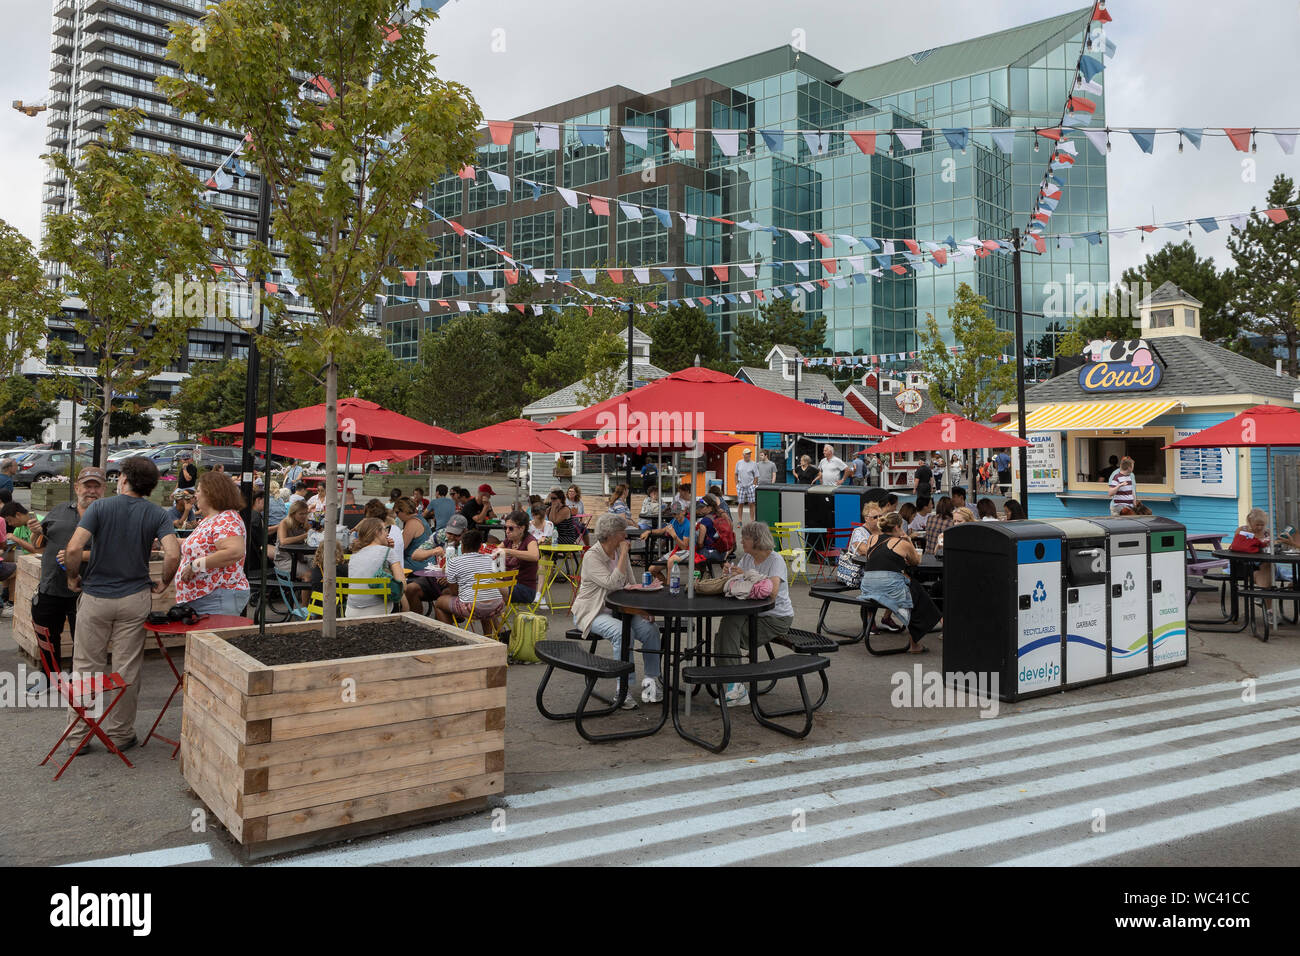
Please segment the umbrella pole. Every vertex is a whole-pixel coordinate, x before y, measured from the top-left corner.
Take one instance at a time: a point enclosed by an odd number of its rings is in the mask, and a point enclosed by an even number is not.
[[[267,605],[267,552],[269,548],[269,526],[268,522],[271,479],[273,465],[272,452],[272,445],[274,410],[274,383],[275,367],[274,352],[268,356],[268,382],[265,453],[263,528],[260,542],[261,554],[260,594],[259,599],[259,637],[265,637]]]

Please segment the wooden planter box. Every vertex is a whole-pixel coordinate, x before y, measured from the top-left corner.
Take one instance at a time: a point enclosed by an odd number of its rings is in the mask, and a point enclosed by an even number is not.
[[[41,555],[22,554],[17,560],[18,568],[15,578],[14,605],[11,631],[13,639],[20,649],[34,662],[39,660],[37,644],[32,626],[31,601],[38,588],[41,574]],[[174,588],[170,584],[164,592],[152,596],[152,610],[165,611],[175,605]],[[167,648],[184,647],[185,635],[166,635],[162,638]],[[150,563],[150,574],[153,581],[160,581],[163,562],[159,559]],[[65,652],[72,647],[71,637],[66,627],[61,642]],[[149,636],[145,643],[145,653],[157,651],[157,641]]]
[[[408,474],[366,474],[361,481],[362,493],[366,498],[379,497],[386,502],[391,489],[395,487],[400,488],[409,496],[412,490],[418,487],[427,495],[429,494],[430,474],[410,473]]]
[[[31,510],[44,513],[55,506],[69,501],[69,484],[65,482],[50,482],[42,481],[34,483],[31,487]],[[177,483],[174,479],[161,480],[149,497],[151,501],[165,508],[171,506],[171,496]],[[116,494],[116,481],[109,481],[103,491],[103,497],[109,497]]]
[[[255,628],[190,633],[186,649],[181,759],[185,780],[251,856],[262,856],[487,809],[488,798],[503,793],[507,653],[505,645],[409,612],[400,616],[463,641],[462,646],[315,662],[266,666],[229,644],[226,639],[257,632]],[[267,631],[300,631],[320,628],[319,622],[268,626]],[[349,702],[344,702],[346,678],[355,681]],[[338,621],[340,629],[363,621]]]

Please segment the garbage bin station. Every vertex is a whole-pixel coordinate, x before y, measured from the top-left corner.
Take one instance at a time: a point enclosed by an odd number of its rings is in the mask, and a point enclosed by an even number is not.
[[[970,673],[998,674],[998,697],[1008,702],[1187,664],[1184,526],[1164,517],[1101,517],[959,524],[944,532],[944,600],[946,608],[962,610],[945,616],[942,664],[946,681],[962,683]]]

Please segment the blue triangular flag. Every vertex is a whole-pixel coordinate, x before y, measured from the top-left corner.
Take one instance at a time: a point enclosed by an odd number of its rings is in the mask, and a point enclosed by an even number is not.
[[[484,313],[489,312],[491,307],[488,303],[478,303],[477,307],[480,312]]]
[[[661,273],[662,273],[667,281],[671,282],[675,281],[675,269],[671,268],[660,268]]]
[[[858,237],[870,252],[877,252],[881,247],[877,241],[870,237],[861,236],[863,237]]]
[[[794,261],[793,264],[798,274],[806,276],[809,275],[809,267],[807,261]]]
[[[853,280],[855,284],[864,284],[868,281],[865,273],[853,273]]]
[[[520,181],[525,183],[531,187],[533,194],[533,198],[535,201],[540,199],[542,192],[542,187],[539,183],[520,177]]]
[[[783,151],[784,147],[785,133],[782,129],[765,129],[760,132],[768,149],[775,151]]]
[[[686,270],[690,278],[698,282],[703,281],[702,267],[693,267],[687,266]]]
[[[581,268],[579,270],[582,275],[584,280],[590,285],[594,285],[596,281],[596,269],[589,269]]]
[[[1014,130],[1010,129],[991,130],[991,136],[996,147],[1002,152],[1006,154],[1012,154],[1014,146]]]
[[[964,150],[969,142],[970,134],[969,128],[943,128],[942,132],[950,147],[954,149]]]
[[[494,275],[493,271],[485,269],[479,269],[477,272],[482,282],[486,285],[490,287],[494,285]]]
[[[874,257],[882,268],[889,268],[892,264],[892,256],[884,254],[874,255]]]
[[[725,293],[724,297],[729,303],[733,304],[737,304],[738,301],[736,295],[729,293]]]
[[[1095,57],[1085,54],[1080,57],[1079,62],[1079,70],[1083,75],[1085,80],[1090,81],[1104,70],[1104,66],[1101,60]]]
[[[1135,128],[1130,130],[1132,136],[1144,153],[1149,154],[1153,153],[1155,134],[1155,129],[1139,129]]]
[[[958,249],[958,244],[956,241],[954,236],[950,235],[943,241],[954,250]]]
[[[658,208],[652,207],[652,210],[664,228],[672,228],[672,221],[670,212]]]
[[[1213,218],[1200,218],[1195,221],[1202,227],[1202,229],[1207,233],[1215,231],[1219,228],[1218,222]]]
[[[1100,245],[1102,240],[1100,232],[1091,232],[1089,233],[1085,233],[1082,237],[1091,245]]]
[[[572,268],[557,268],[556,273],[556,278],[558,282],[567,284],[572,281]]]
[[[453,276],[457,284],[463,287],[468,285],[468,270],[460,270],[458,271],[453,271]]]
[[[1199,151],[1202,145],[1203,129],[1191,128],[1180,128],[1179,132]]]

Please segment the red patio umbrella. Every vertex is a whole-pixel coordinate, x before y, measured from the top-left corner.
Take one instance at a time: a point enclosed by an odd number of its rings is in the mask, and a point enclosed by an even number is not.
[[[496,451],[549,453],[587,450],[587,443],[581,439],[563,432],[546,429],[537,423],[526,419],[518,418],[462,433],[460,439]],[[516,503],[518,503],[520,486],[518,467],[516,465]]]
[[[1300,410],[1274,405],[1259,405],[1246,410],[1235,417],[1164,447],[1173,449],[1195,448],[1265,447],[1270,531],[1270,544],[1274,536],[1274,493],[1271,454],[1272,448],[1300,446]]]
[[[620,442],[619,437],[612,431],[597,433],[595,438],[583,441],[585,449],[595,454],[644,454],[649,452],[662,453],[684,452],[692,449],[696,443],[690,441],[664,442],[657,443],[625,441]],[[710,452],[722,450],[747,441],[747,439],[733,435],[705,430],[699,433],[699,442]],[[624,439],[635,437],[624,435]]]
[[[872,449],[873,453],[887,453],[918,451],[959,450],[1028,446],[1030,443],[1015,436],[981,425],[955,413],[941,413],[933,416],[902,432],[879,443]]]
[[[634,441],[641,440],[640,428],[648,445],[655,446],[689,441],[706,428],[753,432],[776,432],[781,433],[820,432],[882,438],[886,433],[865,423],[857,422],[772,391],[746,383],[732,376],[695,365],[549,423],[551,429],[613,431]],[[695,527],[695,497],[691,495],[690,526]],[[694,537],[692,533],[688,568],[694,568]],[[699,458],[692,457],[692,487]],[[688,593],[693,595],[694,577],[688,574]]]

